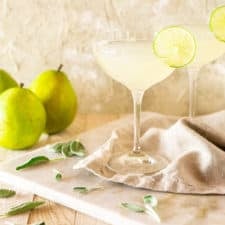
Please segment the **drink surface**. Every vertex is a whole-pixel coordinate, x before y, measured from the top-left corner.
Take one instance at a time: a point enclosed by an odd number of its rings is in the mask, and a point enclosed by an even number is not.
[[[201,67],[206,64],[207,64],[223,55],[225,52],[225,42],[219,41],[210,30],[208,26],[204,25],[188,25],[187,27],[192,33],[195,36],[197,48],[196,51],[196,55],[193,61],[190,65],[191,66]]]
[[[94,53],[98,62],[104,71],[110,76],[117,81],[121,83],[131,90],[145,90],[168,77],[175,69],[168,66],[155,56],[152,49],[152,45],[150,41],[141,41],[116,41],[102,42],[95,48]]]

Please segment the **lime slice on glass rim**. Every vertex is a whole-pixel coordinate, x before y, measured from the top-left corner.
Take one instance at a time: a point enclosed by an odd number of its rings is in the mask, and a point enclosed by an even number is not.
[[[191,62],[194,59],[196,51],[196,44],[194,36],[187,30],[179,26],[171,26],[164,28],[159,32],[156,35],[153,42],[153,50],[156,55],[157,56],[162,59],[165,63],[171,67],[177,68],[185,66]]]
[[[215,37],[221,41],[225,41],[225,5],[223,6],[222,6],[215,8],[212,12],[210,16],[209,26],[211,31],[214,33]]]

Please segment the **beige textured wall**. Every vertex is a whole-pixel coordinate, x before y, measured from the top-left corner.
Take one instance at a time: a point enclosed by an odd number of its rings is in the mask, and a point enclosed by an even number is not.
[[[60,63],[64,63],[64,69],[68,74],[74,85],[79,97],[80,107],[80,112],[127,112],[132,110],[132,102],[130,94],[126,88],[110,79],[97,67],[91,52],[91,44],[95,38],[96,34],[100,34],[110,26],[117,27],[118,20],[114,21],[115,17],[103,0],[0,0],[0,66],[13,74],[18,81],[24,82],[27,86],[34,77],[45,69],[56,68]],[[130,31],[148,29],[152,34],[164,25],[182,23],[206,23],[208,14],[212,8],[224,2],[219,0],[142,0],[114,0],[113,4],[120,17],[119,22]],[[188,104],[188,79],[186,69],[181,69],[164,81],[146,92],[143,106],[144,110],[151,110],[171,114],[183,115],[187,114]],[[225,55],[216,61],[203,67],[198,78],[198,113],[202,114],[223,109],[225,105]]]

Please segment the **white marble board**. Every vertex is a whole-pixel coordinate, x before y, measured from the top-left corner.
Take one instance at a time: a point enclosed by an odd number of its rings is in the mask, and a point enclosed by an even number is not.
[[[143,196],[147,194],[151,194],[157,197],[159,201],[157,212],[161,218],[161,224],[170,225],[201,225],[199,224],[209,225],[213,224],[215,225],[224,224],[225,218],[225,197],[217,195],[206,195],[202,196],[198,195],[187,195],[166,193],[154,192],[147,190],[132,188],[124,185],[104,181],[86,171],[73,171],[72,166],[80,159],[70,158],[65,160],[47,164],[30,169],[21,171],[16,171],[15,167],[27,160],[36,155],[45,155],[50,157],[54,157],[52,152],[47,146],[4,163],[0,168],[0,181],[13,185],[48,199],[84,213],[114,225],[153,225],[158,223],[148,215],[141,213],[135,213],[121,207],[120,202],[129,202],[141,204]],[[81,134],[79,138],[85,145],[90,153],[106,140],[113,128],[119,124],[119,120],[108,124],[103,127]],[[85,195],[80,194],[73,191],[74,186],[104,186],[104,189],[91,192]],[[53,168],[60,170],[63,174],[63,180],[58,182],[54,179]],[[99,132],[105,134],[99,138]]]

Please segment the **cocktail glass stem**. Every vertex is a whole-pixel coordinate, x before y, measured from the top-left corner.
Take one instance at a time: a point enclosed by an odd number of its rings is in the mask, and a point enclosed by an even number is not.
[[[144,93],[144,91],[138,90],[133,90],[132,93],[134,109],[134,123],[133,127],[134,131],[134,145],[132,150],[128,152],[122,154],[116,157],[112,157],[108,163],[108,167],[112,170],[118,173],[125,174],[131,173],[132,174],[146,174],[155,172],[165,168],[168,163],[167,159],[162,156],[158,155],[155,154],[151,156],[148,152],[144,151],[143,150],[140,144],[141,125],[140,121],[141,113],[141,106]],[[151,150],[150,148],[149,151]]]
[[[133,154],[137,155],[141,154],[140,137],[140,133],[141,129],[140,125],[141,109],[142,101],[144,93],[144,91],[139,90],[136,90],[132,91],[133,102],[134,112],[134,144],[132,152]]]
[[[194,117],[196,114],[196,103],[197,95],[196,97],[197,91],[197,79],[198,73],[200,69],[197,67],[192,67],[188,69],[189,77],[188,75],[189,79],[189,117]]]

